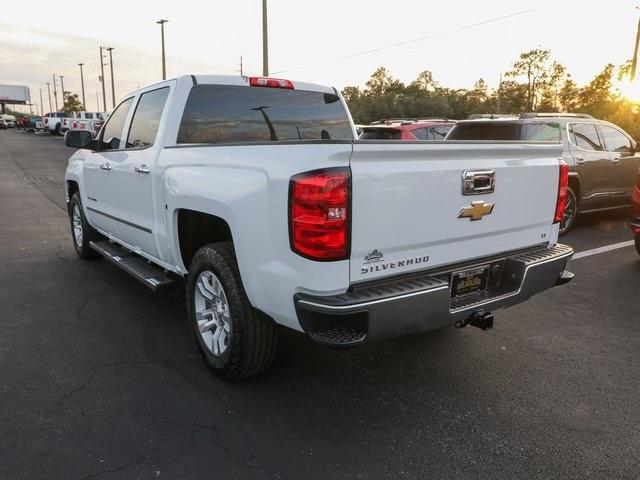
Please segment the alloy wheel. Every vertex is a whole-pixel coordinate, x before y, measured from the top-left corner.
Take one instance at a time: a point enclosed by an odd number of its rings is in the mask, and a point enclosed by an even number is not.
[[[232,323],[229,304],[223,286],[215,274],[210,271],[204,271],[199,274],[194,292],[194,307],[199,334],[204,344],[211,353],[216,356],[222,356],[226,352],[230,345],[232,333]]]

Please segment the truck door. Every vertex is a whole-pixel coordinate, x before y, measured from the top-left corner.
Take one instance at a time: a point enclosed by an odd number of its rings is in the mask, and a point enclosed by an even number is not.
[[[569,123],[569,133],[570,150],[576,165],[576,171],[580,174],[581,192],[581,202],[584,209],[607,207],[611,190],[611,159],[609,154],[605,151],[597,131],[595,124],[586,122]]]
[[[121,147],[125,124],[132,106],[134,98],[132,97],[125,100],[116,108],[99,135],[102,145],[101,149],[87,155],[84,162],[83,174],[84,182],[83,202],[86,214],[91,224],[110,234],[118,236],[118,231],[121,221],[113,207],[113,199],[121,193],[116,191],[113,179],[113,168],[124,159],[124,152]]]
[[[112,179],[115,189],[120,193],[112,197],[113,212],[121,219],[118,237],[126,243],[152,256],[158,256],[154,233],[156,212],[161,207],[154,204],[153,185],[153,175],[156,162],[161,147],[156,140],[170,89],[169,85],[147,91],[139,95],[128,129],[121,160],[112,166]]]
[[[635,183],[640,165],[640,157],[636,156],[635,152],[634,143],[628,136],[618,129],[607,125],[599,125],[599,129],[606,148],[610,156],[612,164],[612,175],[611,179],[612,201],[622,205],[629,203],[629,197]]]

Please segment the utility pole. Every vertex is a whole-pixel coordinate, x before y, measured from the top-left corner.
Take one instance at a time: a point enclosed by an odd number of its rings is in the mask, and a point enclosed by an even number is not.
[[[162,79],[166,81],[166,72],[165,49],[164,26],[164,24],[168,22],[169,21],[165,19],[161,19],[155,23],[160,24],[161,28],[161,34],[162,56]]]
[[[86,109],[85,92],[84,85],[83,68],[84,64],[83,63],[79,63],[78,66],[80,67],[81,85],[82,98],[82,102]]]
[[[62,109],[66,108],[65,107],[65,93],[64,89],[63,76],[58,76],[60,77],[62,94]]]
[[[112,54],[113,47],[110,47],[106,50],[110,52],[109,53],[110,68],[111,78],[112,100],[112,108],[115,108],[115,97],[114,76]]]
[[[98,112],[100,110],[99,95],[98,91],[96,91],[96,102]]]
[[[40,96],[40,110],[39,115],[43,115],[44,111],[43,113],[44,108],[42,92],[42,88],[39,88]]]
[[[639,18],[637,29],[636,39],[633,57],[631,68],[630,77],[630,82],[634,82],[636,73],[637,65],[638,53],[640,42],[640,20]],[[640,9],[640,7],[636,7],[636,9]]]
[[[269,76],[268,55],[268,32],[267,9],[267,0],[262,0],[262,19],[263,41],[263,76],[267,77]]]
[[[100,59],[101,73],[100,79],[102,86],[103,99],[103,103],[104,111],[106,111],[106,96],[104,80],[104,69],[103,52],[103,48],[101,45],[99,48],[100,55]]]
[[[497,103],[497,109],[496,113],[499,114],[500,114],[501,104],[501,98],[502,78],[502,74],[500,74],[499,84],[498,88]]]
[[[53,79],[54,95],[54,100],[56,112],[58,111],[57,93],[56,82],[56,75],[54,74],[52,75]]]
[[[244,56],[240,55],[240,64],[239,62],[240,70],[240,75],[243,76],[243,57]]]
[[[48,94],[49,106],[49,110],[50,112],[53,110],[52,107],[51,96],[50,87],[50,83],[46,81]]]

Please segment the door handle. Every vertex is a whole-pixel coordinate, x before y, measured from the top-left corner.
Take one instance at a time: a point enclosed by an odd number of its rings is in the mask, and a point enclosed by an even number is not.
[[[111,169],[111,167],[109,163],[107,162],[102,164],[101,163],[100,168],[103,170],[110,171]]]
[[[585,162],[584,158],[582,157],[576,157],[575,160],[577,165],[583,165]]]
[[[150,170],[146,165],[142,164],[144,165],[136,166],[134,167],[134,171],[138,173],[145,174],[151,173],[150,172]]]

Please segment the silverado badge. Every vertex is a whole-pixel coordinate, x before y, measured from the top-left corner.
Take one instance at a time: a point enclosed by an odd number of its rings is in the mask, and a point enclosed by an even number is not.
[[[484,215],[489,215],[493,212],[494,204],[488,204],[483,201],[473,201],[470,206],[465,207],[461,208],[459,214],[458,218],[468,218],[472,221],[476,221],[482,219]]]

